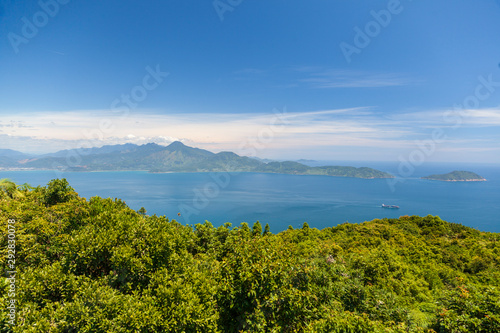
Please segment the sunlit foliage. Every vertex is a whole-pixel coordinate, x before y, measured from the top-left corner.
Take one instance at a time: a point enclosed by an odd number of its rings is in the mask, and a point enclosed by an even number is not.
[[[209,221],[188,227],[168,218],[134,211],[121,200],[94,197],[89,200],[79,197],[64,179],[51,181],[46,187],[22,188],[5,181],[0,204],[1,231],[6,236],[8,219],[16,220],[17,322],[13,332],[357,332],[500,332],[500,234],[480,232],[464,226],[443,221],[437,216],[405,216],[356,224],[343,224],[322,230],[312,228],[305,222],[300,230],[291,228],[273,235],[266,224],[264,231],[258,221],[250,228],[246,222],[235,228],[228,223],[215,228]],[[6,310],[0,313],[0,332],[8,332],[12,327],[7,324]],[[2,237],[1,262],[6,267],[7,237]],[[0,291],[3,305],[8,300],[6,280],[1,282]]]

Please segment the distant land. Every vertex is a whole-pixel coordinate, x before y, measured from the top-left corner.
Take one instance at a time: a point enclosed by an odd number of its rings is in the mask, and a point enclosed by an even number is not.
[[[434,180],[443,181],[486,181],[486,179],[477,174],[473,172],[467,171],[455,171],[445,174],[439,174],[431,175],[426,177],[422,177],[422,179]]]
[[[297,161],[297,162],[302,163],[314,163],[318,162],[316,160],[300,159],[298,160]]]
[[[391,174],[367,167],[335,166],[328,166],[310,167],[301,163],[290,161],[277,162],[279,161],[266,162],[249,157],[240,156],[232,152],[225,152],[215,153],[202,149],[187,146],[177,140],[166,147],[152,143],[141,145],[128,144],[105,146],[98,148],[86,148],[60,151],[55,153],[36,156],[10,150],[0,150],[0,169],[7,170],[52,170],[89,172],[90,171],[132,171],[167,172],[255,172],[289,174],[306,175],[325,175],[330,176],[364,178],[368,179],[377,178],[395,178]]]

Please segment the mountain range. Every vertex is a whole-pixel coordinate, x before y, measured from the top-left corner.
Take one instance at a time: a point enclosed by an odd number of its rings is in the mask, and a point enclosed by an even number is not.
[[[240,156],[232,152],[225,152],[215,153],[202,149],[187,146],[177,140],[166,147],[153,143],[142,145],[128,144],[103,146],[99,148],[86,148],[71,150],[64,150],[54,153],[36,156],[7,149],[0,149],[0,169],[44,169],[68,171],[135,171],[139,170],[153,172],[257,172],[308,175],[321,175],[366,178],[393,178],[392,174],[366,167],[359,168],[348,166],[330,166],[310,167],[299,162],[287,161],[265,161],[244,156]]]

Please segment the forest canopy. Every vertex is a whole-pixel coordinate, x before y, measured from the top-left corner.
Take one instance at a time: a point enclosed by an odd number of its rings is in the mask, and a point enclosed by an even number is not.
[[[483,232],[458,224],[446,222],[435,216],[402,216],[398,219],[380,219],[358,224],[346,223],[320,230],[305,224],[299,229],[290,228],[275,235],[258,222],[233,226],[229,223],[216,227],[207,221],[193,225],[183,225],[164,216],[148,215],[146,210],[136,212],[119,199],[94,197],[89,199],[81,198],[65,179],[56,179],[41,187],[19,186],[8,181],[0,182],[0,205],[2,266],[8,271],[9,224],[15,226],[15,296],[10,295],[10,281],[4,277],[0,286],[0,296],[4,305],[14,298],[16,306],[16,324],[11,326],[6,305],[0,313],[0,332],[189,332],[499,332],[500,326],[500,234]]]

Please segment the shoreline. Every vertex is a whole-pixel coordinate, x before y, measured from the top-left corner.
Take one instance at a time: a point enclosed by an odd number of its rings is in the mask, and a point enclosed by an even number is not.
[[[51,169],[39,169],[17,168],[1,169],[0,167],[0,172],[21,172],[44,171],[51,171],[65,173],[87,173],[110,172],[144,172],[152,174],[161,174],[184,173],[252,173],[275,174],[285,175],[306,176],[322,176],[340,178],[351,178],[371,180],[374,179],[394,179],[394,176],[390,177],[358,177],[338,175],[315,174],[289,173],[267,172],[245,171],[160,171],[138,170],[97,170],[79,171]]]

